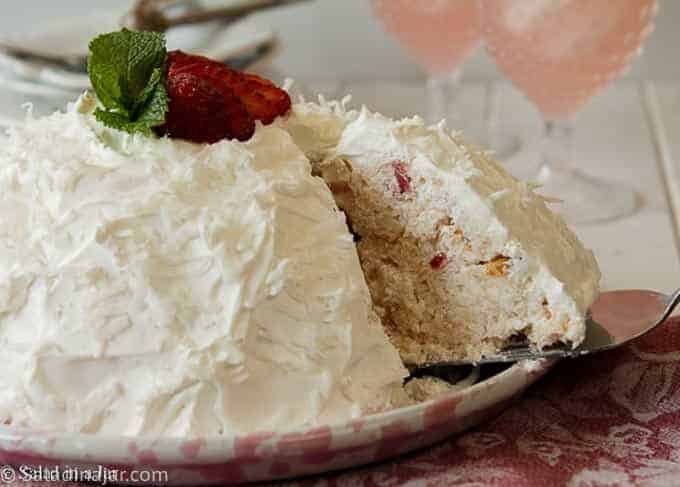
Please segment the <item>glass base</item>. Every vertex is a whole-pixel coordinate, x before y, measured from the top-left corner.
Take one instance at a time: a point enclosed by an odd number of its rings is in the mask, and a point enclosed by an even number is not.
[[[491,82],[486,84],[485,97],[486,101],[482,124],[483,133],[480,142],[482,146],[494,151],[496,158],[503,163],[506,164],[524,148],[524,141],[518,136],[517,132],[512,132],[509,128],[515,125],[504,123],[503,116],[503,97],[500,86],[496,82]]]
[[[469,118],[465,116],[465,112],[472,113],[469,106],[467,111],[462,106],[465,101],[460,99],[461,82],[461,73],[459,69],[445,76],[433,76],[428,79],[427,86],[427,98],[428,102],[427,121],[434,124],[446,119],[449,127],[461,131],[465,140],[481,148],[494,151],[497,159],[504,162],[519,153],[523,146],[522,140],[516,135],[505,131],[503,127],[498,123],[499,111],[499,100],[498,91],[493,84],[489,84],[486,96],[487,100],[485,112],[481,122],[471,124]]]
[[[563,202],[551,205],[553,209],[562,215],[569,223],[576,224],[598,223],[616,220],[632,215],[641,207],[642,197],[632,189],[588,175],[575,169],[559,168],[543,165],[534,180],[542,186],[535,191],[541,195],[557,198]]]
[[[531,150],[535,144],[533,140],[519,139],[518,151],[513,155],[504,159],[500,155],[497,158],[511,175],[522,181],[536,181],[541,165],[540,161],[533,157]]]
[[[502,163],[505,164],[523,149],[523,143],[521,138],[516,135],[502,131],[485,136],[480,138],[479,145],[494,152],[496,159]]]

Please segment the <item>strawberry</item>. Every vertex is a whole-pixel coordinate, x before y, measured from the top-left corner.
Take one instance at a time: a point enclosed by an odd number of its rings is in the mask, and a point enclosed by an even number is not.
[[[291,109],[291,101],[288,93],[277,87],[271,82],[255,75],[236,71],[219,62],[201,56],[189,55],[180,51],[172,51],[168,57],[169,63],[168,78],[181,74],[190,73],[202,79],[209,79],[218,90],[225,92],[232,91],[241,101],[252,118],[260,121],[266,125],[272,123],[278,116],[286,114]]]
[[[412,191],[411,185],[411,178],[408,173],[407,167],[404,162],[396,161],[392,163],[395,178],[398,184],[400,194],[409,193]]]
[[[162,134],[166,134],[171,137],[184,139],[199,143],[213,143],[225,138],[233,138],[243,141],[248,140],[254,133],[255,125],[253,120],[244,106],[234,93],[223,86],[218,87],[211,81],[190,73],[174,73],[169,75],[166,81],[166,88],[170,101],[165,123],[159,130]]]
[[[430,265],[433,270],[440,270],[444,268],[448,263],[448,256],[444,253],[436,253],[430,262]]]
[[[287,92],[277,87],[271,82],[253,74],[233,72],[237,75],[230,85],[233,86],[236,93],[242,100],[248,111],[256,120],[260,120],[263,124],[267,125],[273,122],[278,116],[286,114],[290,109],[292,104],[289,96]]]

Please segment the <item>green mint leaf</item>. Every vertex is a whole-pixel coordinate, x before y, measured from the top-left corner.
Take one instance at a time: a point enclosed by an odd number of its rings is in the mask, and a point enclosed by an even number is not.
[[[136,123],[142,123],[149,127],[155,127],[163,124],[169,107],[169,98],[163,83],[158,82],[155,88],[148,98],[146,102],[138,113]]]
[[[159,84],[162,86],[162,72],[160,68],[156,68],[152,73],[147,84],[135,100],[132,109],[133,115],[136,116],[140,113],[140,109],[144,107],[154,94]]]
[[[139,109],[139,113],[133,121],[128,115],[115,111],[107,110],[99,108],[95,111],[95,117],[107,127],[127,132],[132,134],[137,133],[141,133],[147,136],[153,136],[152,128],[161,125],[165,122],[165,118],[168,108],[168,98],[167,93],[162,83],[157,83],[155,89],[149,95],[147,102]]]
[[[160,125],[164,122],[168,103],[168,98],[162,83],[164,65],[167,55],[165,38],[161,33],[145,32],[134,32],[123,28],[123,30],[99,36],[90,43],[90,55],[88,63],[88,71],[94,90],[103,108],[94,113],[99,121],[109,127],[133,133],[140,132],[150,135],[152,127]]]
[[[106,126],[115,129],[132,133],[136,132],[136,128],[134,123],[130,121],[129,117],[125,114],[108,110],[97,108],[94,114],[97,120]]]

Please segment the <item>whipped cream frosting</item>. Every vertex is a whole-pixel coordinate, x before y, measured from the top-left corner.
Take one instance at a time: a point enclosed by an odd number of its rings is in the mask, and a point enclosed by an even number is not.
[[[560,217],[547,206],[550,199],[535,193],[530,184],[516,180],[494,160],[491,153],[478,150],[465,143],[460,133],[448,130],[444,123],[430,127],[419,117],[394,120],[366,109],[350,110],[346,108],[348,100],[327,102],[321,97],[318,103],[300,102],[284,125],[299,146],[314,160],[346,158],[351,160],[353,167],[365,172],[378,171],[380,161],[408,161],[409,176],[422,187],[422,194],[427,196],[441,192],[438,188],[445,187],[448,199],[439,202],[471,242],[484,242],[483,246],[475,249],[479,261],[488,261],[499,254],[514,259],[510,277],[512,284],[523,290],[521,300],[509,294],[506,301],[499,304],[516,316],[515,320],[497,324],[497,330],[486,330],[500,337],[506,337],[526,327],[527,321],[535,324],[528,337],[539,346],[545,346],[564,339],[576,345],[584,339],[586,311],[599,294],[600,271],[592,252],[585,248]],[[418,226],[425,227],[443,216],[435,212],[405,217],[407,233],[419,234]],[[542,304],[544,297],[550,304],[550,319],[546,320]],[[470,295],[468,301],[474,303],[475,296]],[[474,306],[483,307],[485,303],[481,302]],[[499,291],[497,298],[504,299]]]
[[[85,95],[67,111],[14,128],[0,151],[0,388],[0,422],[17,427],[114,435],[205,436],[285,429],[343,420],[390,407],[406,373],[395,349],[389,343],[373,311],[352,238],[324,182],[312,176],[309,162],[280,124],[259,128],[248,143],[225,141],[209,146],[132,136],[105,129],[92,118],[94,100]]]

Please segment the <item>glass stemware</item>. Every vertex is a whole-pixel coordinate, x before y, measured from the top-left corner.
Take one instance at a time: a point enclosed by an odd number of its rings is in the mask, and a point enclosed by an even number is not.
[[[640,51],[643,42],[653,29],[653,20],[657,10],[657,0],[478,0],[486,46],[500,68],[513,82],[540,109],[545,121],[545,138],[542,164],[534,179],[543,185],[543,191],[564,200],[566,204],[561,210],[570,221],[577,222],[608,221],[628,215],[637,209],[637,198],[633,191],[608,181],[596,179],[570,166],[571,119],[595,95],[620,75]]]
[[[374,13],[381,19],[384,26],[417,61],[429,73],[429,87],[433,93],[429,109],[434,113],[428,114],[434,119],[441,115],[448,115],[445,111],[446,91],[457,88],[460,78],[460,66],[479,44],[481,40],[478,21],[478,9],[474,2],[463,0],[436,0],[425,2],[409,0],[373,0]]]
[[[431,123],[447,118],[451,126],[461,129],[468,134],[474,132],[462,118],[456,102],[460,91],[461,65],[481,43],[481,34],[479,20],[479,8],[474,0],[372,0],[375,14],[381,19],[384,26],[417,61],[428,72],[427,93],[427,118]],[[496,126],[484,119],[484,132],[476,138],[479,143],[489,142],[481,139],[493,139],[495,148],[502,152],[501,157],[508,157],[519,148],[519,144],[516,138],[506,142],[500,133],[495,132]]]

